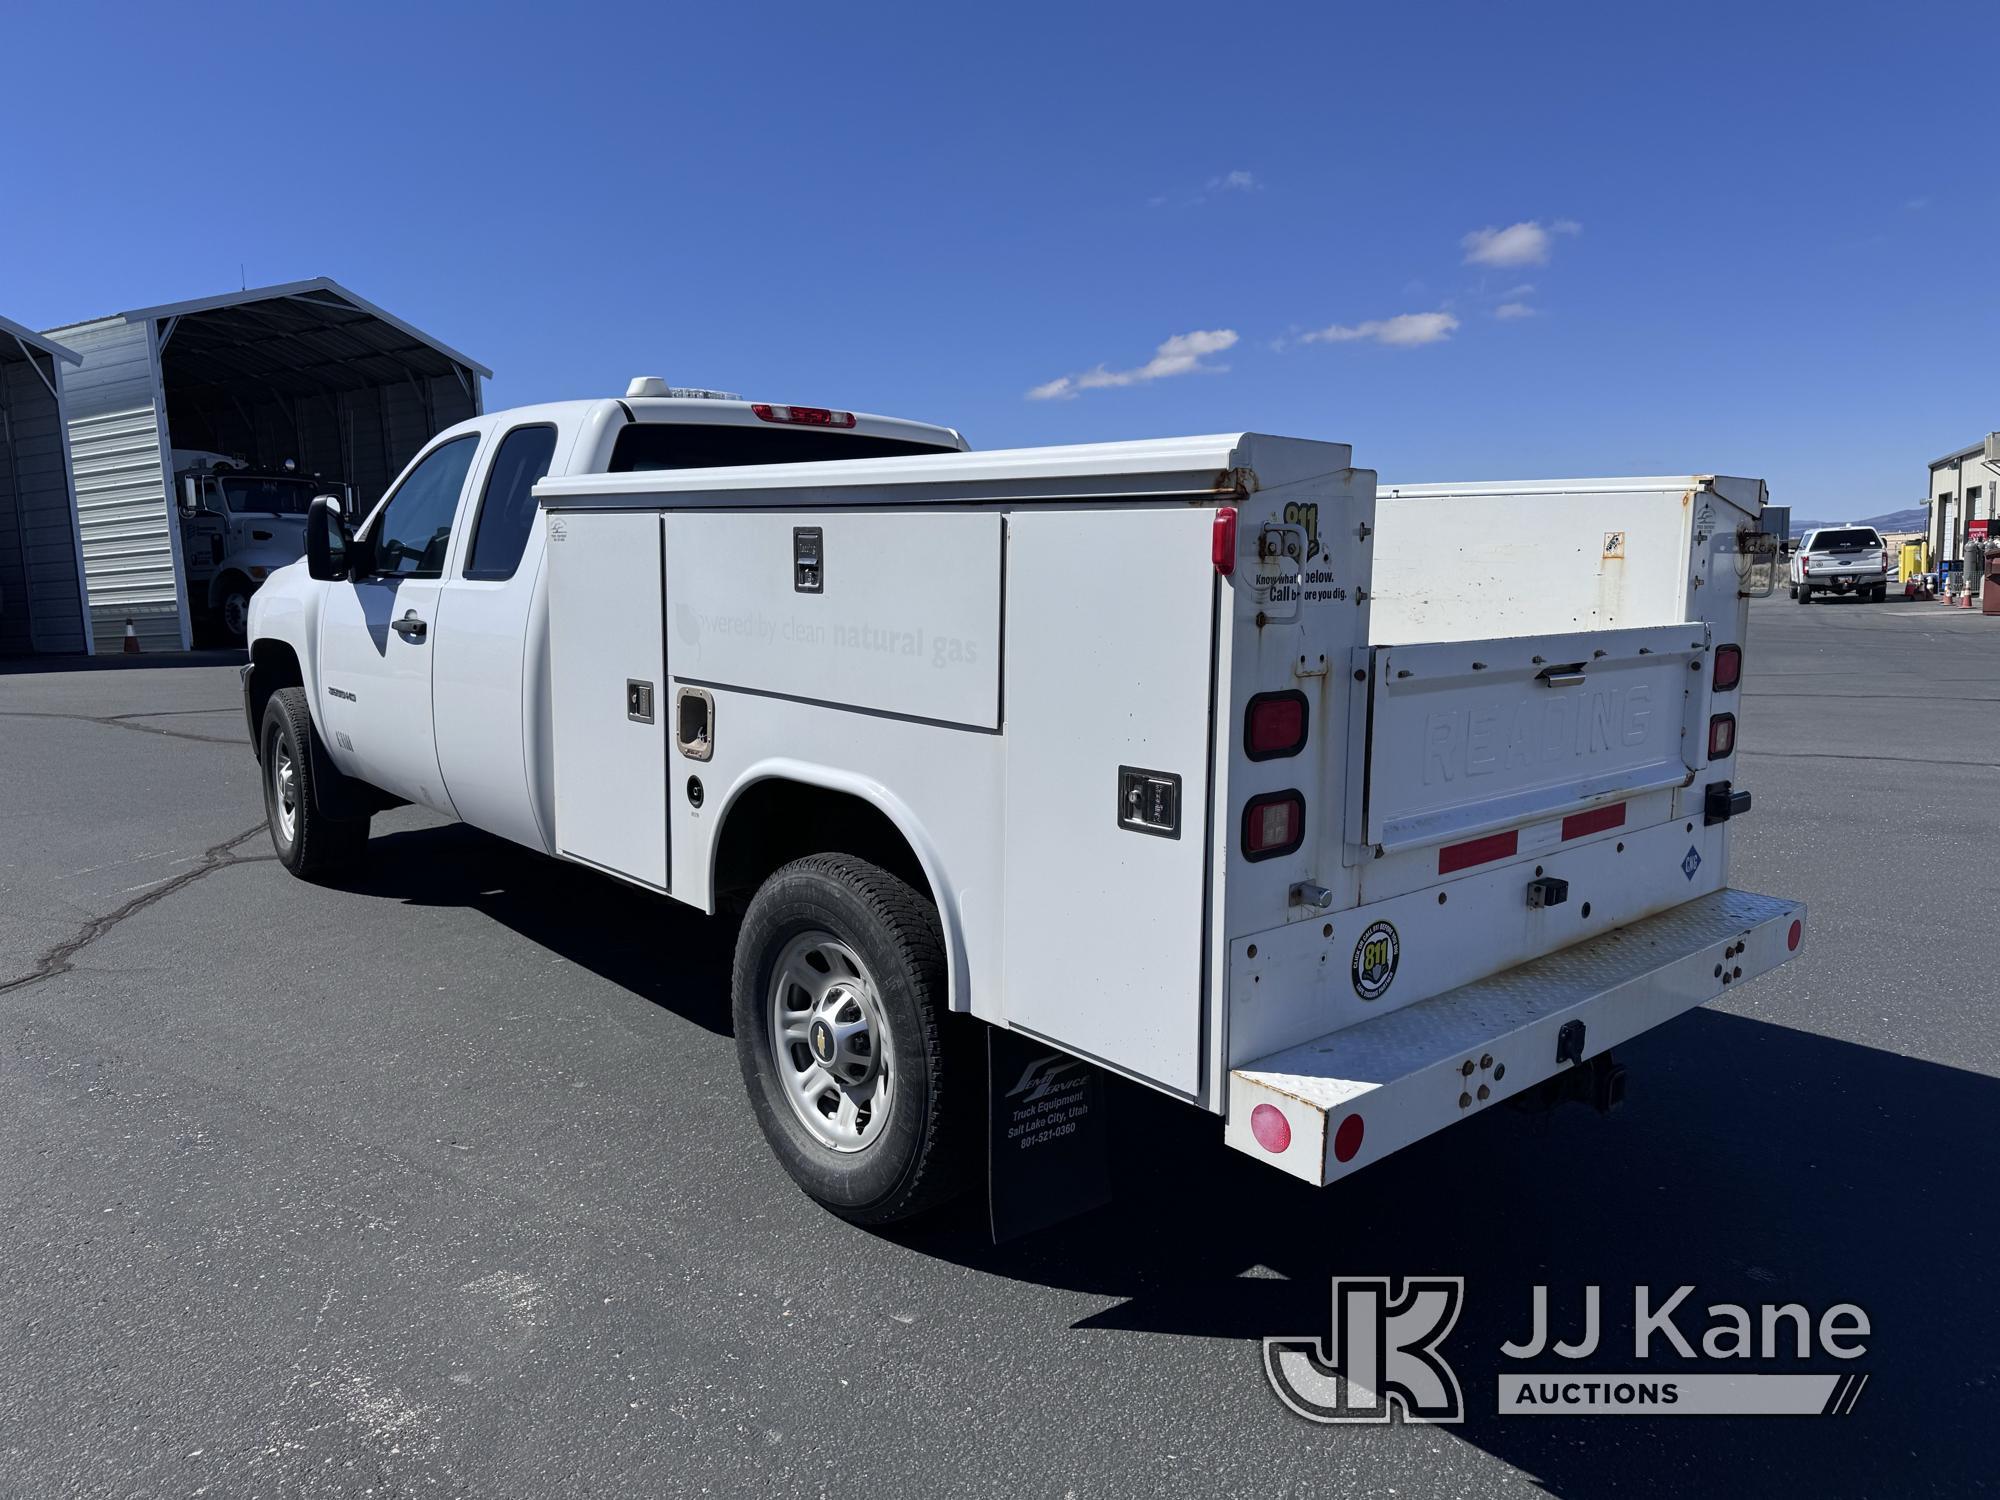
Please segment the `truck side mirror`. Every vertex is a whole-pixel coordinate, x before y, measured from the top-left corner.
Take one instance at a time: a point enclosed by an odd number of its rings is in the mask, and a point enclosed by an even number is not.
[[[329,494],[313,498],[309,508],[305,529],[305,552],[309,576],[319,581],[341,581],[349,576],[349,538],[345,519],[338,500]]]

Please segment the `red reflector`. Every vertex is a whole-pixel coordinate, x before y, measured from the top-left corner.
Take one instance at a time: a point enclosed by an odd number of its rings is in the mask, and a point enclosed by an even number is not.
[[[1514,855],[1518,847],[1518,829],[1441,848],[1438,855],[1438,873],[1441,875]]]
[[[1304,829],[1304,804],[1302,794],[1294,790],[1255,798],[1246,805],[1243,816],[1242,841],[1244,855],[1251,860],[1267,859],[1292,852],[1302,844]]]
[[[1564,841],[1623,826],[1626,816],[1626,803],[1615,804],[1568,816],[1562,822],[1562,837]]]
[[[1726,758],[1733,754],[1736,724],[1733,714],[1719,714],[1711,717],[1708,740],[1708,754],[1711,761]]]
[[[1796,952],[1802,937],[1802,921],[1795,919],[1790,925],[1787,937],[1788,950]]]
[[[1276,1106],[1260,1102],[1251,1113],[1251,1131],[1259,1145],[1272,1154],[1281,1154],[1289,1147],[1291,1140],[1291,1128],[1284,1114]]]
[[[1221,507],[1216,511],[1212,532],[1212,560],[1218,574],[1228,575],[1233,573],[1236,558],[1238,513],[1235,507]]]
[[[1740,681],[1742,666],[1742,654],[1740,646],[1724,645],[1716,648],[1713,668],[1712,687],[1715,692],[1734,690]]]
[[[767,422],[846,429],[856,426],[856,419],[853,413],[822,408],[760,403],[753,403],[751,409],[756,416]]]
[[[1357,1114],[1351,1114],[1344,1118],[1336,1131],[1334,1139],[1334,1154],[1337,1160],[1344,1163],[1352,1160],[1361,1147],[1365,1130],[1363,1119]]]
[[[1255,695],[1245,707],[1245,749],[1249,760],[1258,761],[1297,754],[1306,742],[1309,717],[1308,699],[1297,689]]]

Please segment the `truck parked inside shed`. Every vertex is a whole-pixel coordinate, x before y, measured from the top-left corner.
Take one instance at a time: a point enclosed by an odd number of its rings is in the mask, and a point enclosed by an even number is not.
[[[174,487],[178,502],[183,566],[190,606],[197,621],[230,645],[241,645],[246,640],[249,598],[270,574],[303,556],[305,521],[313,498],[330,494],[346,513],[351,505],[351,490],[344,482],[298,472],[293,459],[266,473],[225,455],[176,449]]]
[[[403,798],[707,911],[741,910],[732,983],[738,1060],[766,1141],[804,1191],[857,1222],[919,1213],[968,1181],[988,1084],[978,1022],[1134,1079],[1215,1115],[1229,1144],[1311,1183],[1329,1183],[1498,1102],[1546,1088],[1615,1095],[1610,1048],[1785,961],[1801,944],[1801,904],[1728,887],[1729,839],[1750,798],[1735,782],[1747,596],[1772,587],[1760,482],[1708,477],[1383,490],[1344,445],[1246,434],[968,454],[948,432],[808,408],[632,401],[494,413],[443,432],[358,529],[316,506],[304,565],[283,571],[253,599],[246,702],[280,859],[310,878],[362,853],[372,807]]]

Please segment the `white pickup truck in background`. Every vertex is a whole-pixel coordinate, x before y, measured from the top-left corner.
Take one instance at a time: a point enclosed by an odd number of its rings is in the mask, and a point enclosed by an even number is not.
[[[1789,563],[1790,596],[1798,603],[1809,604],[1814,594],[1851,594],[1881,603],[1886,597],[1891,568],[1889,548],[1876,528],[1864,524],[1813,528],[1803,536]]]
[[[1247,434],[968,454],[951,431],[818,409],[633,399],[491,413],[442,433],[358,527],[316,505],[305,564],[276,575],[254,599],[245,694],[277,851],[294,873],[318,877],[361,852],[372,810],[404,799],[711,912],[742,909],[732,987],[738,1052],[752,1104],[773,1150],[807,1193],[855,1220],[881,1223],[922,1211],[970,1179],[986,1073],[973,1020],[1036,1040],[1219,1115],[1228,1142],[1306,1181],[1325,1184],[1477,1111],[1538,1088],[1615,1097],[1609,1048],[1785,961],[1801,942],[1803,907],[1726,885],[1731,823],[1750,801],[1733,783],[1748,597],[1774,582],[1759,482],[1706,477],[1382,489],[1344,445]]]

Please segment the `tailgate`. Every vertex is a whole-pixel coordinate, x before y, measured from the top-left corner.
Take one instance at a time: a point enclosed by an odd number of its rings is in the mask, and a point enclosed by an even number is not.
[[[1699,622],[1625,630],[1372,647],[1357,653],[1356,672],[1366,671],[1369,693],[1355,696],[1366,753],[1348,790],[1349,840],[1385,852],[1472,837],[1649,790],[1686,784],[1694,769],[1687,757],[1698,753],[1695,697],[1704,677],[1696,670],[1709,645],[1707,626]]]

